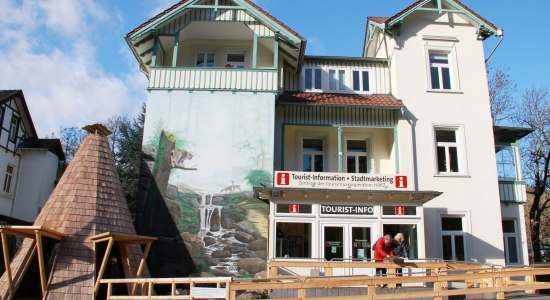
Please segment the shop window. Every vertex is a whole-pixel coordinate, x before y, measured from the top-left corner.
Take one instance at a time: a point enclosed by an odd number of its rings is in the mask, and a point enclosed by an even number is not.
[[[279,214],[311,214],[312,212],[312,205],[310,204],[276,204],[276,213]]]
[[[497,167],[499,178],[503,179],[514,180],[519,180],[517,164],[517,161],[515,153],[515,148],[511,147],[501,146],[497,146],[496,151]]]
[[[317,90],[321,90],[322,88],[322,70],[317,68],[311,69],[313,68],[309,68],[305,69],[305,75],[304,82],[305,82],[304,86],[306,90],[310,90],[314,89]]]
[[[245,53],[228,53],[226,57],[226,67],[231,68],[245,69]]]
[[[211,52],[198,52],[196,56],[196,67],[201,68],[210,68],[215,66],[215,53]]]
[[[302,171],[307,172],[324,172],[324,143],[323,139],[314,139],[304,138],[302,142]]]
[[[311,258],[311,247],[312,225],[309,223],[276,222],[276,234],[275,255],[276,257],[295,258]]]
[[[436,128],[435,131],[436,148],[437,162],[437,172],[441,174],[446,174],[459,173],[461,170],[461,166],[460,157],[461,153],[460,144],[458,138],[458,132],[459,132],[457,128]]]
[[[410,259],[416,259],[419,257],[418,252],[418,245],[417,224],[383,224],[383,235],[390,234],[393,238],[398,233],[402,233],[404,237],[405,242],[409,245],[409,252],[408,254]]]
[[[442,235],[442,239],[443,259],[453,261],[465,261],[465,234],[463,230],[463,218],[459,216],[441,216]]]
[[[13,116],[12,116],[9,133],[9,140],[13,142],[16,142],[17,136],[18,134],[19,120],[17,117]]]
[[[328,70],[329,78],[328,82],[329,86],[329,90],[334,91],[345,91],[346,89],[345,79],[346,73],[345,75],[345,70],[340,70],[330,69]]]
[[[347,173],[369,173],[370,171],[368,161],[367,140],[350,140],[352,139],[346,141],[346,151],[345,155],[346,159],[346,167]]]
[[[356,91],[360,91],[365,92],[369,91],[369,72],[367,71],[360,71],[356,70],[352,72],[353,84],[353,90]]]
[[[14,171],[14,166],[8,164],[6,169],[4,182],[3,191],[6,193],[10,194],[12,191],[12,187]]]
[[[417,214],[417,211],[416,206],[383,206],[383,215],[386,216],[402,216],[400,215],[407,216],[413,216]]]
[[[519,248],[518,237],[516,229],[516,224],[515,220],[503,220],[502,223],[504,243],[505,259],[507,264],[516,264],[520,263],[519,254]]]

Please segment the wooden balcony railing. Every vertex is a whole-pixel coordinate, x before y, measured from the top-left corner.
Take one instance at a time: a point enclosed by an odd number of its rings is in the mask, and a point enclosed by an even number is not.
[[[197,90],[219,90],[242,91],[256,91],[275,92],[279,89],[278,76],[278,71],[275,69],[244,69],[222,68],[175,68],[157,67],[151,69],[149,83],[149,89],[174,89]]]
[[[521,182],[511,181],[499,180],[499,188],[500,200],[504,202],[515,202],[522,203],[527,201],[526,197],[526,193],[525,184]]]

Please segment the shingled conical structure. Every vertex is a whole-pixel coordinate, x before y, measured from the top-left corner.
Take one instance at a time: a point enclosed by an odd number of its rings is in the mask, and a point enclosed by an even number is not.
[[[96,251],[92,236],[108,232],[123,235],[127,238],[136,235],[133,223],[115,167],[107,137],[96,132],[85,139],[36,220],[34,226],[53,230],[66,236],[60,241],[58,250],[52,252],[55,256],[46,287],[44,299],[92,299],[94,292],[94,284],[105,253],[105,246],[100,254]],[[23,274],[30,272],[32,268],[25,261],[34,250],[36,242],[32,239],[26,238],[11,262],[11,271],[15,295],[19,294],[17,288],[22,281],[21,287],[27,284]],[[123,268],[125,277],[136,277],[136,271],[143,254],[138,243],[120,247],[120,251],[127,255],[130,265]],[[0,282],[0,299],[7,299],[6,295],[10,295],[7,284],[6,272]]]

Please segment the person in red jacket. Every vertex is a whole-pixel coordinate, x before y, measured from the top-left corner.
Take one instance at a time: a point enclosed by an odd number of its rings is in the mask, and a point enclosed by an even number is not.
[[[375,246],[374,256],[375,262],[383,262],[384,259],[389,257],[394,256],[392,239],[392,235],[386,234],[385,236],[380,238],[376,241]],[[386,268],[376,268],[376,275],[385,275],[387,272]]]

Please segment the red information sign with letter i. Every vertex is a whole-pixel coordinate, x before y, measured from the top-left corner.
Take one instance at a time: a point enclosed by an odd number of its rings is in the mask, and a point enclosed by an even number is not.
[[[276,181],[277,185],[289,185],[290,183],[290,174],[287,172],[279,172],[281,173],[277,173],[277,177]]]
[[[407,176],[395,176],[395,184],[396,188],[407,188]]]
[[[405,214],[404,207],[402,206],[396,206],[395,209],[395,215],[403,215]]]
[[[289,213],[299,213],[299,205],[297,204],[289,204]]]

